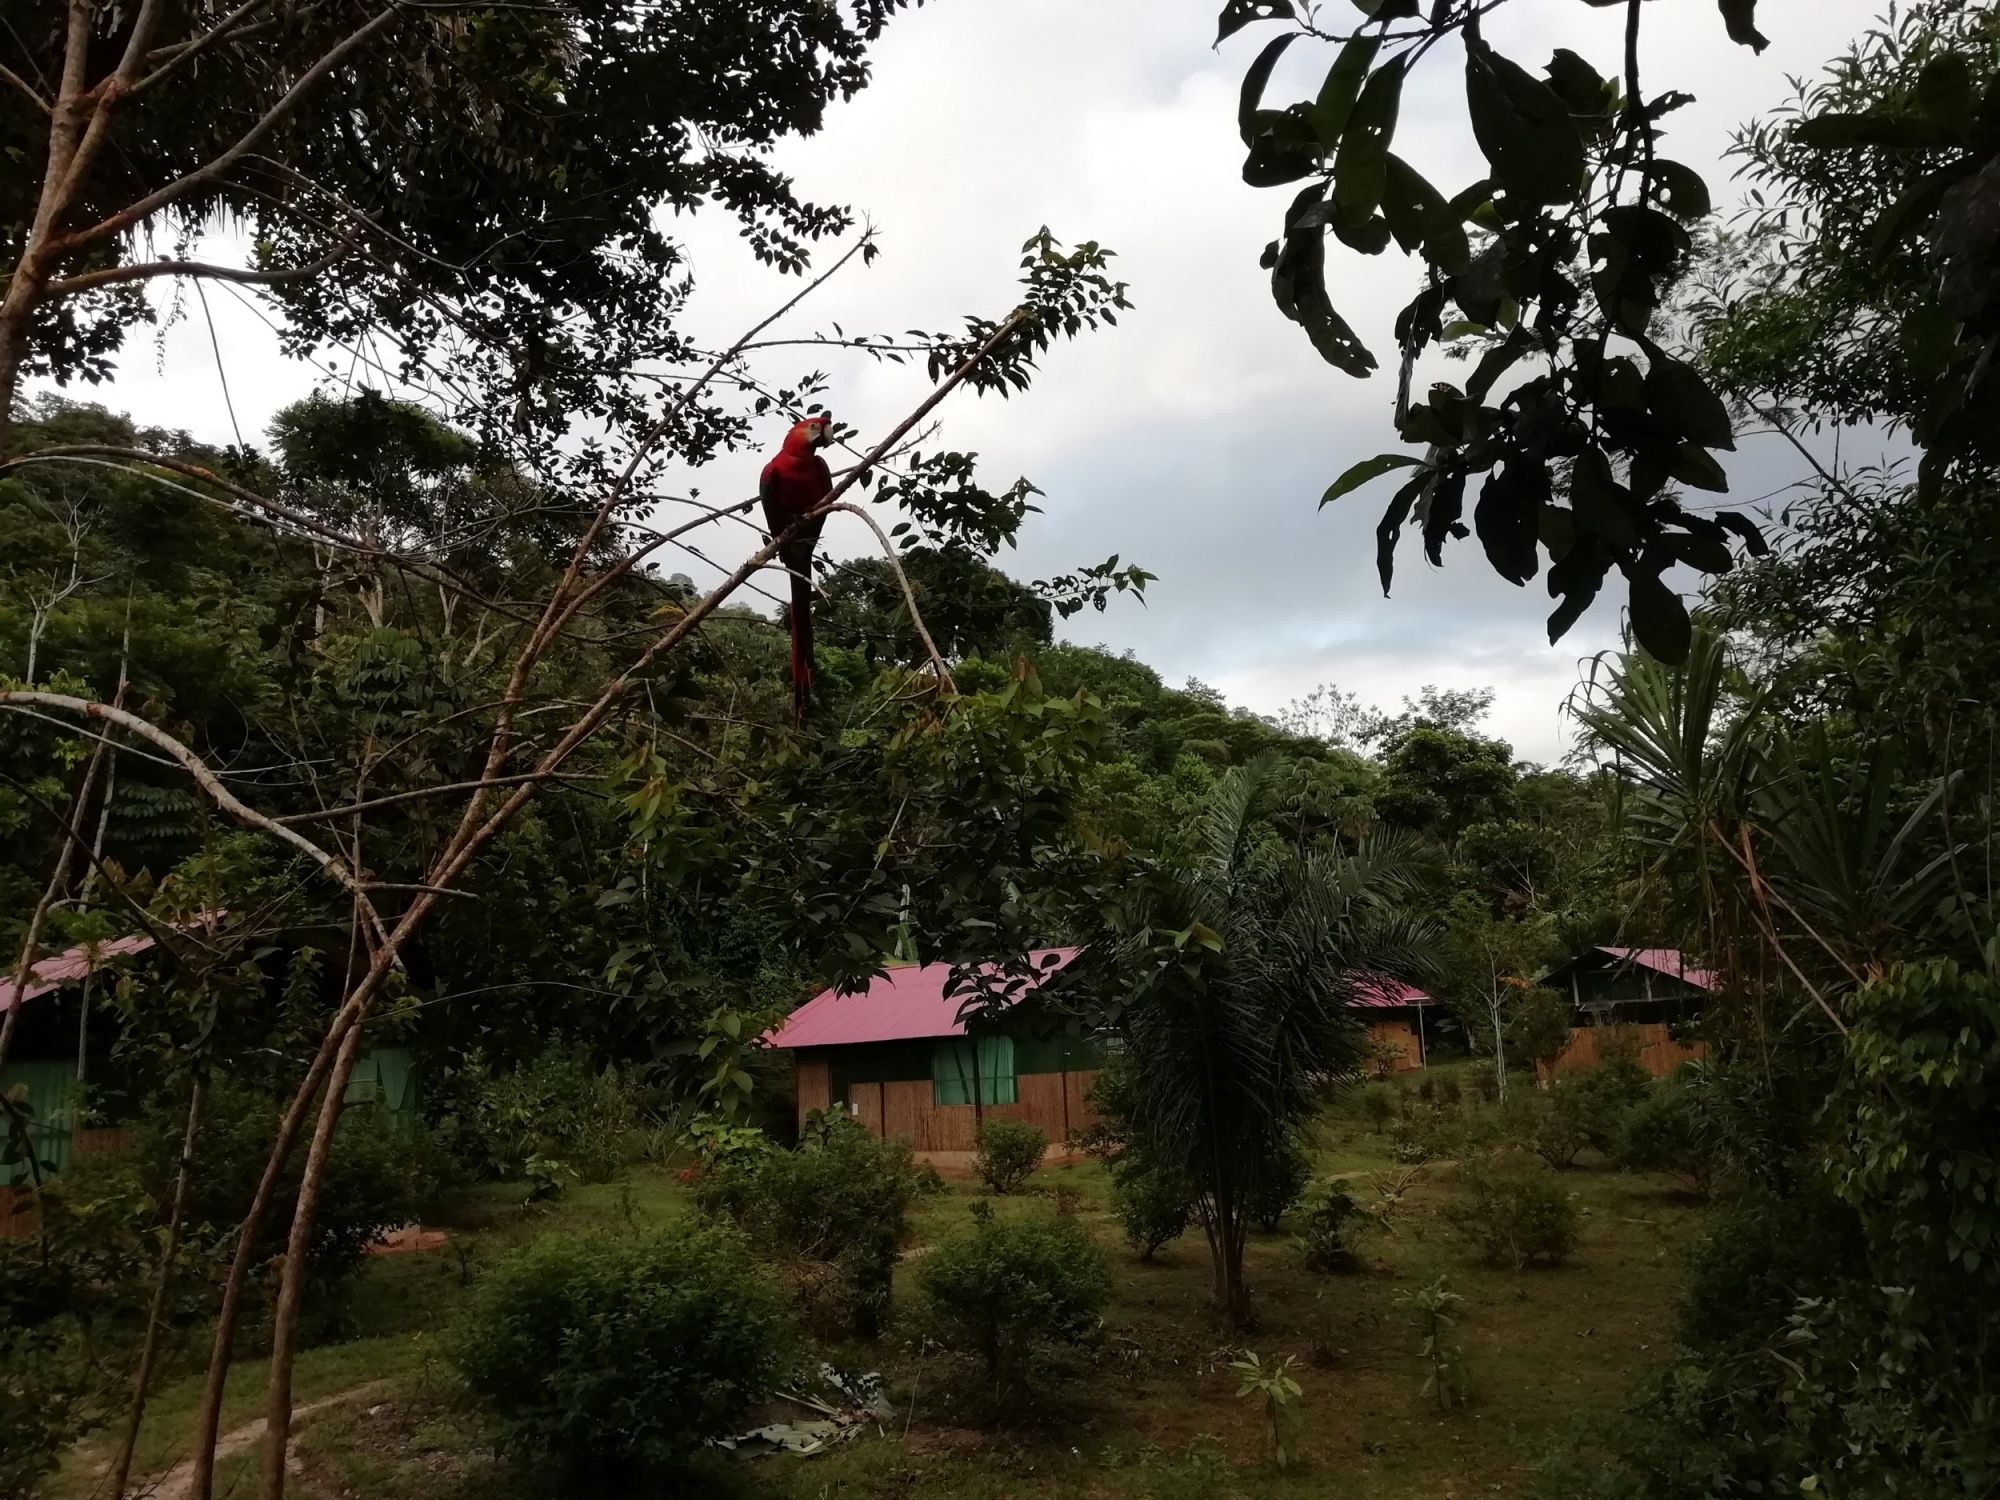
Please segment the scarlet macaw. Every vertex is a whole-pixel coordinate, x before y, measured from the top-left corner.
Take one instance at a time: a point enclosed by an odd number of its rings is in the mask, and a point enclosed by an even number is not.
[[[835,424],[829,413],[812,413],[792,426],[778,454],[766,464],[760,475],[760,491],[768,533],[774,538],[825,500],[832,486],[831,471],[816,450],[831,442]],[[780,548],[778,556],[790,575],[790,663],[795,727],[802,726],[811,687],[813,663],[811,563],[825,517],[808,519]]]

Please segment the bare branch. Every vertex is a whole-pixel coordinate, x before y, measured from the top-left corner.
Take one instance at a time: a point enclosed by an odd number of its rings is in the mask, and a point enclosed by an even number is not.
[[[366,888],[345,862],[288,827],[248,806],[235,796],[193,750],[146,719],[118,707],[66,695],[26,690],[0,690],[0,707],[23,705],[63,710],[97,722],[113,724],[158,746],[182,767],[215,805],[244,825],[267,833],[303,853],[346,890],[358,894]]]
[[[957,690],[948,669],[925,624],[912,588],[895,549],[889,538],[876,521],[861,508],[846,502],[829,505],[828,509],[852,514],[863,520],[878,538],[886,559],[900,586],[914,627],[928,653],[941,685],[947,693],[956,696]]]
[[[53,105],[24,79],[3,65],[0,65],[0,82],[11,86],[23,95],[45,115],[53,116]]]
[[[171,276],[187,276],[254,285],[272,285],[310,278],[326,271],[349,253],[352,243],[345,241],[321,258],[293,268],[266,271],[171,259],[108,268],[48,283],[43,294],[49,300],[107,285]]]
[[[58,255],[124,231],[191,191],[214,181],[279,126],[324,79],[401,17],[397,6],[391,5],[324,54],[238,141],[213,159],[89,227],[59,237],[50,248]]]

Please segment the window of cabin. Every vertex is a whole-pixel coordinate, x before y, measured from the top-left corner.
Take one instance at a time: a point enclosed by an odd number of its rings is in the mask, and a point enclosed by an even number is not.
[[[1011,1105],[1018,1101],[1014,1043],[1008,1036],[940,1040],[935,1046],[932,1057],[933,1104],[941,1106],[956,1105]]]

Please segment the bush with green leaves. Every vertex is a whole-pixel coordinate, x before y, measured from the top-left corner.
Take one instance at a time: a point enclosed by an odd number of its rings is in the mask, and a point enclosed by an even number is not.
[[[787,1298],[731,1229],[712,1226],[683,1227],[652,1237],[612,1240],[547,1236],[502,1263],[479,1283],[449,1351],[458,1372],[502,1448],[530,1460],[548,1461],[567,1475],[628,1481],[632,1473],[665,1469],[690,1457],[708,1439],[729,1432],[790,1371],[797,1347]]]
[[[1615,1155],[1626,1113],[1646,1100],[1654,1089],[1654,1079],[1611,1029],[1612,1040],[1605,1042],[1603,1060],[1589,1068],[1558,1077],[1551,1090],[1554,1107],[1569,1114],[1591,1148],[1607,1156]]]
[[[1019,1121],[991,1120],[981,1126],[977,1134],[975,1165],[978,1175],[994,1193],[1005,1195],[1016,1192],[1040,1166],[1048,1148],[1048,1136],[1041,1129]]]
[[[1308,1155],[1297,1144],[1286,1142],[1266,1167],[1250,1196],[1249,1212],[1252,1222],[1266,1234],[1275,1233],[1285,1215],[1297,1205],[1311,1183],[1312,1163]]]
[[[435,1204],[450,1170],[428,1133],[392,1118],[375,1103],[349,1104],[335,1130],[310,1235],[310,1290],[326,1294],[360,1265],[364,1251],[387,1231],[421,1219]],[[229,1236],[239,1224],[254,1195],[276,1135],[279,1101],[248,1084],[218,1073],[207,1088],[202,1111],[197,1170],[190,1176],[184,1216],[191,1242]],[[168,1202],[178,1165],[185,1122],[185,1099],[164,1097],[147,1105],[135,1127],[134,1163],[145,1191],[157,1202]],[[266,1214],[257,1252],[259,1260],[282,1252],[305,1155],[302,1148],[291,1155],[274,1210]]]
[[[1381,1226],[1381,1217],[1350,1194],[1343,1183],[1335,1180],[1313,1188],[1306,1195],[1297,1223],[1297,1242],[1307,1269],[1324,1274],[1348,1274],[1361,1268],[1358,1247],[1362,1235]]]
[[[1518,1270],[1534,1262],[1561,1264],[1575,1247],[1581,1216],[1576,1200],[1545,1161],[1521,1148],[1505,1148],[1467,1160],[1458,1171],[1460,1197],[1445,1208],[1445,1216],[1462,1239],[1490,1263]]]
[[[1151,1165],[1139,1153],[1128,1152],[1110,1169],[1113,1211],[1123,1228],[1128,1241],[1140,1259],[1151,1261],[1161,1248],[1184,1233],[1193,1218],[1195,1194],[1193,1185],[1182,1175],[1168,1168]]]
[[[979,1359],[993,1393],[1004,1400],[1020,1394],[1038,1351],[1051,1344],[1081,1344],[1095,1333],[1112,1287],[1105,1256],[1077,1217],[1060,1216],[1001,1219],[990,1213],[977,1217],[971,1229],[935,1246],[919,1264],[919,1283],[933,1333],[943,1347]]]
[[[646,1126],[655,1118],[654,1092],[633,1069],[598,1066],[583,1047],[552,1047],[513,1069],[498,1068],[477,1051],[438,1081],[438,1093],[444,1107],[438,1118],[438,1132],[457,1158],[484,1175],[506,1179],[523,1178],[538,1157],[535,1177],[544,1187],[572,1176],[590,1184],[607,1181],[630,1163],[643,1147]]]
[[[1716,1155],[1703,1120],[1696,1089],[1676,1078],[1657,1085],[1648,1096],[1626,1111],[1621,1121],[1614,1156],[1620,1166],[1635,1171],[1672,1174],[1683,1179],[1696,1193],[1707,1194],[1715,1177]]]
[[[922,1185],[907,1139],[879,1140],[854,1118],[836,1112],[814,1117],[796,1149],[750,1153],[699,1180],[695,1198],[708,1214],[735,1222],[760,1253],[783,1261],[809,1321],[816,1331],[873,1337],[883,1328],[890,1306],[894,1268],[908,1230],[908,1212]]]
[[[1395,1115],[1397,1108],[1397,1091],[1390,1085],[1379,1081],[1369,1083],[1358,1091],[1357,1102],[1362,1116],[1376,1134],[1381,1134]]]
[[[1589,1142],[1577,1109],[1570,1105],[1559,1083],[1537,1116],[1532,1136],[1528,1143],[1538,1156],[1553,1169],[1561,1170],[1571,1167]]]

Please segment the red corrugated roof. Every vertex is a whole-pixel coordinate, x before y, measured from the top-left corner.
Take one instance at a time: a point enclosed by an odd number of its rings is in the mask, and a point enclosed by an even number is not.
[[[1662,948],[1628,948],[1599,945],[1598,950],[1612,957],[1680,979],[1698,988],[1714,992],[1722,987],[1720,977],[1713,971],[1691,963],[1682,951]]]
[[[798,1048],[962,1036],[966,1029],[958,1014],[970,994],[946,996],[945,987],[953,967],[946,962],[892,969],[875,980],[866,991],[844,996],[827,988],[791,1013],[783,1025],[765,1036],[768,1045],[780,1048]],[[1058,960],[1048,973],[1069,963],[1080,950],[1073,948],[1054,948],[1030,954],[1038,967],[1051,956]]]
[[[80,945],[34,964],[19,998],[32,1001],[64,984],[78,982],[115,958],[145,952],[155,946],[155,939],[148,934],[134,934],[97,944]],[[11,1009],[18,997],[11,967],[5,977],[0,977],[0,1012]],[[199,913],[190,925],[209,926],[226,913],[219,911]]]

